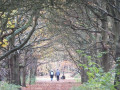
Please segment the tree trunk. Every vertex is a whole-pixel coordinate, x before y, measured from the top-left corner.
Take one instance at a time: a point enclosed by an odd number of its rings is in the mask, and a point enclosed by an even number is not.
[[[112,17],[113,23],[112,21],[113,25],[112,28],[113,26],[112,30],[113,28],[114,38],[114,44],[115,42],[114,46],[114,50],[116,54],[115,55],[116,68],[115,77],[114,83],[116,90],[120,90],[120,22],[113,18]],[[120,13],[119,13],[118,9],[114,9],[111,5],[115,5],[113,6],[120,8],[120,4],[119,0],[110,0],[111,6],[109,3],[108,5],[107,9],[108,7],[107,11],[114,17],[119,18],[120,17]]]
[[[82,85],[83,83],[88,81],[87,71],[83,68],[85,67],[82,67],[81,72],[81,81]]]
[[[87,70],[83,69],[85,68],[83,66],[81,69],[81,83],[87,82],[88,80]],[[84,56],[80,59],[82,59],[84,65],[85,63],[87,66],[87,61]]]
[[[115,54],[116,62],[116,67],[115,78],[114,83],[116,90],[120,90],[120,38],[116,47],[116,56]]]
[[[22,80],[23,78],[22,82],[22,86],[25,87],[26,87],[26,68],[24,66],[22,69]]]
[[[24,62],[24,66],[22,68],[22,80],[23,78],[22,82],[22,86],[25,87],[26,87],[26,68],[27,58],[25,58]]]
[[[29,82],[30,86],[32,83],[32,78],[33,80],[32,74],[33,76],[33,71],[31,67],[30,69],[30,73]]]
[[[110,67],[110,62],[108,58],[108,53],[107,44],[107,40],[108,36],[106,32],[107,30],[108,32],[108,26],[107,19],[107,15],[103,15],[101,20],[102,24],[103,31],[102,32],[102,52],[104,52],[102,56],[102,66],[104,71],[107,72],[109,71]]]
[[[20,78],[20,74],[19,63],[17,59],[18,57],[17,53],[13,53],[15,54],[11,54],[11,56],[9,57],[11,57],[9,61],[9,66],[10,70],[9,74],[10,72],[9,76],[10,74],[10,83],[16,84],[17,85],[21,85]]]

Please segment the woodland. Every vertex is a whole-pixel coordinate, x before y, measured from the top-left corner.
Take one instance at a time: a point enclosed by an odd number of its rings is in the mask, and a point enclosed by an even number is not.
[[[10,90],[11,85],[13,85],[13,90],[21,90],[20,86],[26,87],[26,78],[29,78],[29,84],[34,84],[38,65],[40,67],[43,63],[55,62],[61,59],[65,60],[69,60],[77,67],[77,71],[81,77],[81,86],[74,90],[120,90],[120,0],[0,0],[0,90]],[[62,51],[62,54],[58,53]],[[61,56],[64,54],[64,57]]]

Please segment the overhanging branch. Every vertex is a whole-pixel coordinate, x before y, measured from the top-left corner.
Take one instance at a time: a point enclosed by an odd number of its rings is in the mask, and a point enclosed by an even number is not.
[[[28,36],[23,43],[16,47],[10,50],[4,54],[5,55],[0,56],[0,61],[12,53],[21,48],[26,44],[32,35],[35,30],[35,28],[37,24],[38,15],[37,17],[36,15],[35,19],[35,23],[31,31]],[[11,38],[10,36],[9,38]]]

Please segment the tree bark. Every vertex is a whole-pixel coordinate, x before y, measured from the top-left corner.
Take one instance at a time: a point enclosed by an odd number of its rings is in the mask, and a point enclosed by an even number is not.
[[[24,65],[22,69],[22,80],[23,78],[22,82],[22,86],[25,87],[26,87],[26,69],[27,57],[24,61]]]
[[[11,54],[11,59],[10,57],[9,63],[10,73],[9,71],[10,75],[9,73],[10,77],[10,83],[18,85],[21,85],[20,76],[20,74],[19,63],[17,59],[18,57],[16,52],[15,54]]]
[[[116,57],[115,55],[116,59],[116,70],[114,84],[116,89],[119,90],[120,90],[120,39],[119,42],[117,46],[116,47]]]
[[[103,27],[104,31],[102,31],[102,52],[104,52],[102,56],[102,66],[104,71],[107,72],[109,71],[110,67],[110,62],[108,57],[108,53],[107,44],[106,45],[107,41],[107,37],[108,39],[106,31],[108,30],[107,26],[108,28],[107,21],[107,16],[105,15],[103,15],[103,17],[101,21],[102,23],[102,29]]]
[[[22,86],[25,87],[26,87],[26,68],[24,66],[22,69],[22,80],[23,78],[22,82]]]
[[[81,70],[81,83],[87,82],[88,80],[87,69],[86,71],[84,67],[82,67]],[[84,56],[80,59],[82,59],[84,65],[85,63],[87,66],[87,62]]]

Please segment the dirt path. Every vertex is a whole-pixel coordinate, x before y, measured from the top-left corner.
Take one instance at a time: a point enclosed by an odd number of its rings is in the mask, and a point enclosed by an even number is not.
[[[75,86],[79,86],[80,84],[80,83],[75,81],[75,80],[68,79],[66,80],[62,80],[58,81],[54,80],[53,81],[47,80],[42,80],[40,81],[39,79],[38,83],[37,81],[35,85],[30,85],[25,88],[25,87],[21,89],[24,90],[71,90],[71,88]]]

